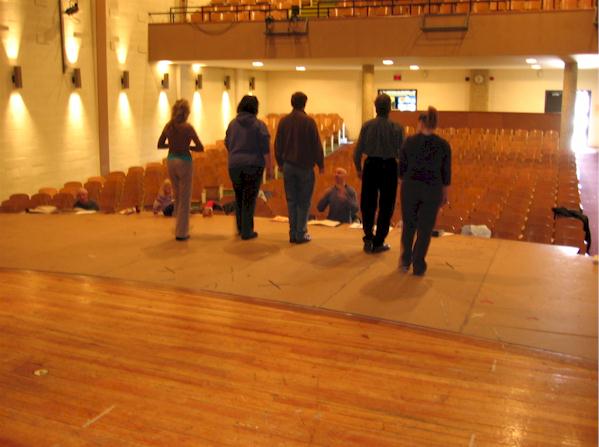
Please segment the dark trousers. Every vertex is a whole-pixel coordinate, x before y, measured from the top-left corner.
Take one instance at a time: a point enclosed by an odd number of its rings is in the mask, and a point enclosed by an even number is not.
[[[401,264],[405,266],[413,265],[414,272],[423,274],[427,266],[425,260],[431,238],[442,196],[442,185],[431,186],[419,181],[403,181],[401,187],[401,201],[403,225],[402,234],[402,245]],[[417,238],[414,244],[415,233]]]
[[[245,166],[241,167],[233,167],[228,169],[235,193],[236,203],[236,218],[237,230],[240,235],[246,237],[251,236],[254,228],[254,215],[256,200],[261,182],[264,168],[257,166]]]
[[[363,241],[371,240],[374,247],[382,245],[389,231],[390,220],[393,214],[396,198],[398,178],[397,169],[397,163],[395,159],[386,159],[370,157],[365,160],[362,176],[361,207],[364,235]],[[378,206],[378,213],[376,234],[373,234],[374,220]]]
[[[290,240],[299,240],[303,238],[307,232],[307,224],[315,181],[315,177],[313,168],[307,169],[299,167],[289,163],[285,163],[283,167],[285,193],[288,207],[288,211],[290,230]]]

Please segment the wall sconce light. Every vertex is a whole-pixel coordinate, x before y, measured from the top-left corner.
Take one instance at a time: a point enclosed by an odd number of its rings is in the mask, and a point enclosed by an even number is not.
[[[169,88],[169,73],[164,73],[163,78],[161,81],[162,88],[167,89]]]
[[[121,85],[123,89],[129,89],[129,72],[128,70],[124,70],[121,77]]]
[[[198,74],[196,77],[195,82],[195,86],[196,90],[201,90],[203,86],[203,79],[202,74]]]
[[[229,74],[224,77],[224,86],[226,90],[229,90],[231,87],[231,83]]]
[[[73,71],[71,79],[72,83],[75,88],[81,88],[82,84],[81,75],[81,71],[79,68],[75,68]]]
[[[22,78],[22,71],[20,66],[14,66],[13,69],[12,78],[12,82],[15,88],[21,88],[23,87]]]
[[[255,89],[255,77],[250,77],[249,80],[249,89],[250,91],[254,91]]]

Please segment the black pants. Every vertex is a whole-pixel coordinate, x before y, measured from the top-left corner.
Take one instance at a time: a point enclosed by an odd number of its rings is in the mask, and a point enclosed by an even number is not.
[[[397,163],[395,159],[385,159],[372,157],[368,157],[365,161],[362,175],[361,208],[364,233],[364,241],[372,240],[374,247],[382,245],[389,231],[390,220],[393,214],[396,198],[398,178],[397,169]],[[378,206],[377,229],[374,236],[373,230],[376,211]]]
[[[431,238],[442,196],[442,185],[428,185],[422,182],[405,180],[401,186],[401,201],[403,225],[402,234],[402,248],[401,263],[405,266],[413,265],[414,272],[423,274],[427,266],[425,260]],[[415,233],[417,238],[414,244]]]
[[[237,230],[240,235],[244,237],[252,236],[254,225],[254,215],[256,200],[261,182],[264,168],[257,166],[245,166],[243,167],[237,167],[229,168],[229,172],[235,193],[236,203],[236,220]]]

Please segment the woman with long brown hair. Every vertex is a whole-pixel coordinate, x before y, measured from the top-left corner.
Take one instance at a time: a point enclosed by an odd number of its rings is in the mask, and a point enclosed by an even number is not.
[[[167,159],[168,172],[173,188],[175,204],[176,228],[175,233],[177,241],[183,241],[189,239],[189,220],[191,201],[193,165],[190,151],[200,152],[204,150],[203,146],[193,126],[187,122],[190,112],[190,107],[188,101],[184,99],[178,99],[172,107],[171,120],[165,125],[158,142],[158,149],[169,148]],[[194,146],[190,146],[193,140]]]
[[[427,112],[420,115],[418,119],[418,132],[406,140],[400,152],[399,175],[402,181],[401,186],[401,200],[403,227],[402,232],[402,253],[400,259],[400,268],[407,272],[412,264],[414,275],[421,276],[425,273],[427,266],[425,259],[439,208],[445,205],[448,200],[448,190],[451,180],[451,148],[447,141],[434,133],[438,123],[438,113],[435,108],[429,106]],[[417,238],[414,244],[415,233]]]

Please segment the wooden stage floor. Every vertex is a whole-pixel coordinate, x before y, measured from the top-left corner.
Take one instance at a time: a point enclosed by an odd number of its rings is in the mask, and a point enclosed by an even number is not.
[[[63,447],[88,446],[117,447],[266,446],[376,447],[597,446],[597,367],[566,357],[458,335],[345,316],[337,313],[249,299],[221,296],[128,281],[72,275],[0,270],[0,445],[4,447]]]
[[[0,242],[0,267],[87,275],[132,280],[202,291],[214,291],[354,314],[556,352],[597,362],[597,292],[598,270],[590,258],[573,255],[575,249],[512,241],[451,236],[433,240],[429,254],[429,271],[423,279],[398,272],[399,231],[392,231],[389,238],[393,250],[379,255],[367,255],[362,252],[361,231],[342,227],[337,228],[311,227],[313,242],[299,246],[287,243],[287,225],[257,218],[256,227],[261,237],[251,241],[241,241],[233,235],[233,218],[225,216],[210,218],[192,216],[192,239],[183,243],[173,240],[173,220],[144,213],[140,215],[0,215],[3,236]]]

